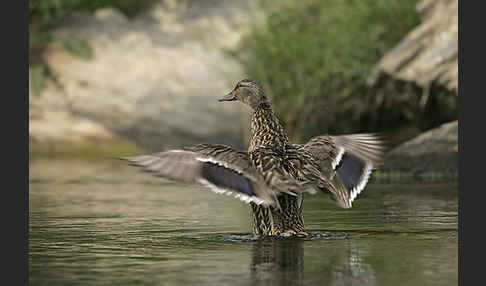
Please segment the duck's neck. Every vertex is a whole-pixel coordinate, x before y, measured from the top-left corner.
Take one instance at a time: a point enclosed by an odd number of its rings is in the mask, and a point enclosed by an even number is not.
[[[288,138],[283,128],[278,119],[275,115],[269,103],[265,103],[256,107],[253,112],[251,117],[250,128],[251,133],[250,137],[249,152],[261,148],[285,149],[289,142]]]

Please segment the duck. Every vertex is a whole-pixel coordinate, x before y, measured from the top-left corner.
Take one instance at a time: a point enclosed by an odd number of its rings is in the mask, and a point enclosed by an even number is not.
[[[383,162],[384,148],[384,139],[377,133],[360,133],[344,135],[321,135],[313,137],[304,144],[297,144],[290,141],[282,125],[274,112],[262,84],[253,79],[243,79],[227,94],[217,101],[228,102],[238,101],[251,108],[249,145],[247,151],[239,150],[223,144],[201,144],[149,154],[119,158],[154,175],[181,183],[202,185],[217,194],[230,196],[249,204],[253,235],[262,236],[309,236],[304,224],[303,211],[303,194],[328,193],[340,208],[349,209],[356,198],[365,189],[371,174]]]

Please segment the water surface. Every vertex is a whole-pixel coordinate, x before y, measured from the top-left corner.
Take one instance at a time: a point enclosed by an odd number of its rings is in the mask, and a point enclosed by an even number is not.
[[[202,187],[184,185],[153,177],[121,162],[108,160],[65,160],[33,159],[30,165],[29,271],[31,285],[184,285],[188,284],[209,285],[458,285],[458,245],[457,184],[385,184],[370,184],[348,210],[339,209],[326,194],[307,195],[304,200],[304,218],[310,237],[303,239],[259,239],[251,236],[248,206],[233,198],[214,194]]]

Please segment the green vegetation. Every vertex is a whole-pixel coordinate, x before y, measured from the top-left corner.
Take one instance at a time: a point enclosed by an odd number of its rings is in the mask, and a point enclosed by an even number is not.
[[[419,126],[420,115],[425,110],[419,110],[415,98],[410,96],[422,93],[417,88],[404,86],[382,89],[371,87],[366,82],[373,68],[382,56],[396,45],[403,36],[420,22],[414,10],[418,0],[385,0],[365,1],[325,0],[323,1],[285,1],[276,8],[274,1],[262,1],[262,5],[268,16],[263,25],[255,25],[235,54],[244,64],[248,75],[262,81],[271,97],[275,108],[294,140],[304,140],[317,134],[374,131],[386,132],[404,129],[413,134],[423,126]],[[404,95],[389,96],[390,92]]]
[[[43,82],[44,76],[44,71],[45,69],[43,65],[37,65],[31,68],[31,85],[35,95],[39,95],[42,90],[44,85],[44,80]]]
[[[75,10],[82,10],[92,12],[99,8],[110,7],[116,7],[125,14],[130,17],[133,16],[142,11],[153,1],[148,0],[72,0],[31,0],[29,3],[29,11],[31,17],[41,17],[44,21],[51,22],[58,20],[67,12]]]
[[[52,32],[55,28],[59,27],[66,14],[73,11],[82,11],[91,13],[100,8],[109,7],[117,8],[129,18],[149,7],[153,0],[31,0],[29,3],[29,63],[32,68],[32,75],[33,86],[35,94],[39,95],[42,89],[44,76],[50,74],[43,62],[41,56],[47,43],[52,39]],[[64,43],[65,48],[74,54],[79,56],[84,59],[91,59],[93,56],[92,50],[87,41],[73,37]]]
[[[64,42],[64,46],[66,50],[70,51],[71,53],[75,54],[84,59],[88,60],[93,58],[93,51],[91,47],[88,42],[81,39],[69,39]]]
[[[63,18],[68,12],[77,11],[83,11],[91,13],[100,8],[109,7],[113,7],[117,8],[123,13],[129,17],[133,16],[147,8],[154,0],[31,0],[29,3],[29,46],[31,61],[33,55],[41,49],[45,43],[51,39],[51,31],[55,28],[59,26]]]

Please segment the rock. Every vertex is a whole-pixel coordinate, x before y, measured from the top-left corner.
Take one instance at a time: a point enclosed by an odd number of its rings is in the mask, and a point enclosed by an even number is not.
[[[390,105],[398,105],[416,130],[425,130],[425,132],[393,149],[387,156],[384,164],[377,173],[376,178],[385,178],[400,179],[407,178],[432,180],[441,179],[457,179],[458,169],[458,121],[449,122],[457,118],[458,82],[458,0],[423,0],[418,3],[416,9],[421,19],[421,24],[408,33],[404,38],[377,63],[372,74],[369,78],[369,83],[378,89],[383,88],[386,95],[390,97]],[[402,91],[403,87],[409,87]]]
[[[422,0],[417,6],[417,11],[421,18],[421,24],[414,29],[380,60],[369,80],[370,84],[374,84],[381,74],[386,74],[398,79],[415,83],[426,90],[434,83],[443,86],[457,94],[458,90],[458,0]]]
[[[400,145],[389,152],[386,156],[384,164],[380,169],[380,173],[386,174],[399,173],[406,177],[423,178],[457,179],[458,171],[458,121],[454,121],[442,125],[434,129],[428,131]]]
[[[75,13],[68,15],[59,29],[55,31],[43,57],[54,80],[48,78],[41,96],[30,95],[30,143],[45,142],[64,144],[68,141],[82,141],[86,138],[110,139],[122,138],[154,151],[200,143],[223,143],[242,148],[248,124],[244,119],[248,112],[241,104],[218,103],[217,99],[229,91],[237,81],[245,76],[239,63],[224,53],[224,48],[233,48],[248,27],[247,23],[259,18],[253,1],[160,1],[146,12],[130,20],[115,9],[100,9],[94,15]],[[73,39],[86,41],[92,49],[94,58],[89,60],[69,52],[65,46],[66,41]]]
[[[29,113],[29,145],[30,155],[35,157],[39,155],[48,156],[113,156],[138,154],[145,151],[128,140],[118,136],[98,122],[82,116],[76,116],[66,109],[66,103],[63,98],[57,95],[58,91],[55,86],[51,86],[53,82],[47,82],[47,89],[41,101],[34,104],[30,104]]]

